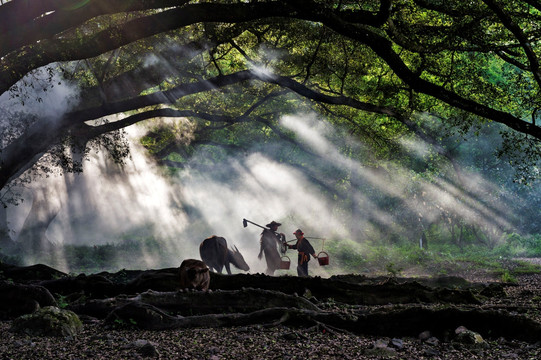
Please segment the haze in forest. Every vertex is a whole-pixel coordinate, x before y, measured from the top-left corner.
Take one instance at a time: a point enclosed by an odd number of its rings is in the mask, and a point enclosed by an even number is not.
[[[378,233],[374,223],[398,233],[402,231],[386,208],[362,191],[351,191],[348,195],[358,209],[356,219],[341,213],[340,208],[328,195],[324,193],[299,169],[273,160],[269,153],[283,144],[276,143],[260,147],[239,157],[231,157],[211,169],[207,166],[200,168],[199,164],[205,163],[205,153],[195,154],[187,168],[171,179],[149,158],[137,141],[143,130],[140,125],[128,129],[131,146],[131,157],[124,168],[110,162],[103,152],[92,153],[89,161],[84,163],[84,173],[40,179],[31,185],[38,191],[47,191],[49,201],[57,202],[60,211],[46,233],[54,244],[100,245],[117,243],[126,239],[136,239],[152,236],[162,241],[169,258],[157,259],[151,251],[146,258],[135,261],[141,266],[151,268],[176,266],[185,258],[199,258],[198,246],[203,239],[214,234],[226,237],[230,246],[238,246],[251,268],[251,272],[264,272],[264,262],[257,259],[261,229],[251,224],[245,229],[241,219],[246,218],[263,226],[272,220],[281,221],[280,231],[285,233],[288,240],[293,239],[293,231],[300,227],[310,237],[364,241],[369,234]],[[326,170],[315,174],[322,181],[334,180],[324,178],[332,174],[332,168],[349,169],[360,190],[370,188],[392,197],[404,199],[412,212],[427,218],[438,215],[425,210],[441,206],[480,222],[507,226],[502,203],[488,207],[471,194],[462,193],[455,184],[444,180],[432,184],[419,179],[416,185],[424,188],[425,197],[420,201],[405,195],[411,185],[407,169],[388,168],[384,171],[366,166],[342,154],[334,141],[338,135],[330,124],[312,114],[297,114],[282,118],[282,125],[294,132],[298,140],[304,143],[317,154],[320,162],[314,169],[325,165]],[[23,204],[11,209],[8,219],[16,237],[32,202],[28,198]],[[490,191],[492,184],[478,176],[470,176],[470,187],[476,191]],[[425,154],[426,146],[409,141],[405,146],[417,156]],[[66,191],[67,178],[77,184],[68,195]],[[317,251],[322,250],[323,242],[315,238],[312,242]],[[351,138],[344,140],[354,147],[363,147]],[[326,270],[314,266],[313,273],[324,275]],[[427,207],[426,201],[434,202]]]
[[[91,151],[81,174],[60,174],[35,179],[22,193],[25,200],[20,205],[8,207],[8,222],[13,240],[17,238],[32,204],[32,195],[46,200],[49,207],[58,212],[45,234],[54,245],[96,245],[117,244],[125,240],[142,241],[149,236],[158,239],[163,245],[167,257],[159,257],[150,249],[144,258],[134,260],[135,266],[151,268],[178,266],[183,258],[199,258],[198,247],[202,240],[213,235],[224,236],[230,245],[240,249],[253,272],[264,272],[264,262],[257,259],[261,229],[253,224],[244,229],[241,222],[245,218],[263,226],[273,220],[281,222],[280,230],[290,241],[296,228],[301,228],[307,236],[332,240],[375,241],[382,232],[399,234],[413,243],[417,242],[424,224],[429,224],[439,216],[441,210],[466,218],[472,223],[485,228],[499,229],[510,228],[503,201],[488,201],[484,196],[499,192],[496,186],[478,174],[462,169],[466,192],[454,180],[443,177],[430,181],[414,175],[412,170],[390,162],[370,163],[361,156],[371,150],[344,131],[312,113],[299,113],[283,116],[280,123],[313,155],[297,161],[302,167],[278,161],[274,155],[279,151],[295,150],[290,143],[273,142],[258,145],[237,156],[230,156],[208,167],[208,154],[203,150],[193,155],[186,167],[172,176],[151,159],[138,141],[151,124],[139,124],[126,129],[132,154],[123,167],[113,163],[103,151]],[[77,99],[77,91],[60,82],[48,90],[27,94],[23,105],[20,99],[1,99],[5,109],[43,115],[54,118],[68,109],[68,99]],[[431,155],[429,146],[413,138],[400,139],[399,148],[413,158],[422,159]],[[419,233],[400,227],[405,220],[394,218],[388,207],[403,206],[414,221],[419,221]],[[323,250],[323,240],[313,239],[313,244],[317,251]],[[70,266],[59,259],[55,266],[68,271]],[[315,274],[325,275],[325,269],[314,267]],[[162,120],[186,122],[190,120],[178,118]],[[354,212],[345,214],[344,202]],[[42,103],[49,104],[44,114]],[[342,193],[331,190],[345,188]]]

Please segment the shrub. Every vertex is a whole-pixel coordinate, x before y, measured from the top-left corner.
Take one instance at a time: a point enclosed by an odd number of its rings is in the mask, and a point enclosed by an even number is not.
[[[539,234],[524,236],[514,233],[507,236],[502,244],[494,248],[494,254],[499,256],[511,258],[514,257],[541,257],[541,234]]]

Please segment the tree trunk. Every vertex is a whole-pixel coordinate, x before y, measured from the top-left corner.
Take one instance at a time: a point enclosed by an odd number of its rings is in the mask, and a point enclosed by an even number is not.
[[[10,235],[11,231],[9,227],[9,224],[7,220],[7,207],[5,207],[0,204],[0,252],[5,253],[9,253],[15,248],[15,243],[12,239]]]
[[[33,196],[32,205],[29,213],[18,236],[18,241],[27,262],[35,262],[41,253],[51,249],[52,245],[47,236],[46,232],[50,224],[55,218],[60,210],[60,204],[58,197],[53,198],[52,189],[46,186],[33,189]]]

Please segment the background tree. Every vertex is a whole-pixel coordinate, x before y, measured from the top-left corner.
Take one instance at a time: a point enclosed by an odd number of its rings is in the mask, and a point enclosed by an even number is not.
[[[45,89],[56,86],[57,73],[62,73],[61,83],[80,88],[79,104],[66,112],[44,117],[4,112],[0,176],[0,186],[4,192],[28,170],[43,171],[47,164],[71,171],[79,169],[80,157],[70,155],[75,146],[84,155],[90,146],[107,146],[119,162],[126,154],[121,129],[148,119],[189,118],[190,127],[176,120],[173,127],[158,125],[143,141],[162,164],[178,166],[198,145],[234,151],[277,138],[289,140],[293,149],[309,160],[315,157],[278,124],[280,117],[303,109],[316,111],[369,145],[366,149],[340,149],[351,158],[362,156],[365,166],[376,169],[382,159],[403,165],[408,163],[422,176],[435,179],[438,172],[432,164],[448,162],[455,172],[449,181],[464,188],[452,144],[469,139],[469,133],[495,127],[501,134],[501,144],[493,151],[514,164],[517,180],[530,184],[538,173],[541,132],[538,119],[540,74],[537,50],[540,5],[530,1],[457,1],[452,4],[424,0],[348,1],[322,1],[312,0],[239,2],[223,1],[77,1],[43,1],[36,4],[20,0],[13,0],[0,6],[1,33],[0,86],[1,92],[21,99],[32,94],[28,86],[38,86],[31,79],[38,72],[47,75],[41,84]],[[432,159],[417,159],[401,152],[398,143],[404,139],[420,139],[432,146]],[[344,168],[339,179],[352,188],[367,187],[367,192],[380,200],[381,195],[356,179],[356,170]],[[314,171],[311,176],[329,193],[340,193],[338,183],[326,182]],[[391,211],[398,211],[406,200],[384,195]],[[452,233],[460,221],[448,215]],[[342,188],[342,200],[348,203],[347,188]],[[354,215],[359,202],[352,202],[349,209]],[[278,160],[286,160],[284,151],[276,153]],[[221,151],[211,151],[208,155],[219,156]]]

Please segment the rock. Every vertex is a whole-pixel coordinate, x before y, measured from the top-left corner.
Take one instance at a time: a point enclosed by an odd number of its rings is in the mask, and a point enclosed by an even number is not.
[[[380,339],[375,342],[372,348],[368,349],[364,351],[364,354],[368,356],[376,356],[379,358],[384,358],[384,359],[397,357],[398,355],[395,349],[388,347],[388,341],[382,340]]]
[[[75,313],[69,310],[60,309],[52,306],[47,306],[31,314],[24,315],[14,320],[10,330],[14,332],[27,334],[33,336],[46,336],[69,337],[73,337],[79,333],[83,327],[81,321]]]
[[[519,359],[520,357],[517,353],[511,352],[504,354],[501,356],[505,359]]]
[[[430,331],[424,331],[418,335],[418,339],[422,341],[426,341],[427,340],[432,336]]]
[[[138,349],[137,352],[143,356],[144,357],[159,357],[159,353],[155,345],[149,342]]]
[[[462,326],[459,326],[455,331],[456,336],[454,341],[462,344],[478,346],[483,346],[481,347],[488,346],[481,335]]]
[[[382,339],[378,339],[373,345],[374,348],[387,348],[388,346],[388,341]]]
[[[404,347],[404,343],[403,340],[396,338],[392,338],[389,344],[389,345],[395,348],[400,350],[401,349]]]
[[[311,299],[313,296],[313,295],[310,289],[306,288],[303,294],[303,297],[307,299]]]
[[[158,358],[160,355],[157,349],[157,344],[146,340],[138,339],[122,347],[125,349],[134,349],[143,357],[151,357]]]
[[[296,334],[293,332],[289,332],[282,335],[282,337],[283,339],[293,341],[293,340],[297,340],[298,338],[297,334]]]
[[[431,337],[429,338],[425,341],[426,343],[427,344],[433,346],[438,346],[439,344],[439,339],[435,337]]]
[[[432,348],[428,348],[424,350],[424,355],[431,357],[440,356],[441,354],[439,350]]]
[[[14,346],[17,347],[33,347],[36,345],[31,341],[33,340],[27,339],[21,339],[23,340],[18,340],[14,342]]]

